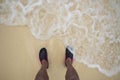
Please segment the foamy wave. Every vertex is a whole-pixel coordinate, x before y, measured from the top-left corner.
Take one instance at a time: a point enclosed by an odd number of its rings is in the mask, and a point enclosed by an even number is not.
[[[38,39],[48,39],[52,36],[56,36],[64,42],[65,46],[71,45],[70,46],[74,47],[76,54],[74,52],[76,60],[85,64],[89,67],[96,68],[101,72],[107,76],[111,76],[117,74],[120,70],[120,8],[119,10],[120,5],[120,1],[118,0],[4,0],[0,5],[0,22],[1,24],[12,25],[28,25],[30,28],[33,35]]]

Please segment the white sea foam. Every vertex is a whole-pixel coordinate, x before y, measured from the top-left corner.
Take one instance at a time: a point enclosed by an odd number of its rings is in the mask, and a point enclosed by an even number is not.
[[[76,60],[87,65],[89,67],[93,68],[97,68],[99,71],[107,76],[112,76],[120,72],[120,8],[120,0],[3,0],[0,4],[0,24],[13,25],[25,25],[29,26],[33,35],[38,39],[48,39],[52,36],[56,36],[64,42],[65,46],[73,46],[71,47],[73,48],[68,48],[74,53]],[[71,49],[74,48],[74,52],[73,49]]]

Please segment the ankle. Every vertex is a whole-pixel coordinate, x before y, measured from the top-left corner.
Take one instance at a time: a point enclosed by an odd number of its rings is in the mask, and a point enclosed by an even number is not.
[[[67,66],[68,66],[72,65],[72,61],[71,58],[67,58],[65,62]]]
[[[42,60],[42,66],[43,68],[47,68],[48,64],[46,60]]]

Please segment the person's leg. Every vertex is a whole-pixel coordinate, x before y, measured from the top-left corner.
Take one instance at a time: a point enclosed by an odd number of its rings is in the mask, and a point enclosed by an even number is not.
[[[72,65],[72,62],[70,58],[66,59],[67,72],[66,73],[65,79],[68,80],[79,80],[79,77],[76,71]]]
[[[35,78],[35,80],[49,80],[48,74],[47,73],[47,69],[49,65],[48,60],[47,54],[47,50],[44,48],[42,48],[39,53],[39,58],[42,65],[41,64],[41,69],[40,70],[37,74]]]
[[[72,65],[73,54],[67,49],[66,50],[66,55],[65,64],[67,68],[66,74],[65,77],[66,80],[80,80],[78,75],[76,71]]]
[[[37,74],[35,80],[49,80],[49,78],[47,72],[47,66],[48,64],[46,60],[43,60],[42,63],[41,69],[40,70]]]

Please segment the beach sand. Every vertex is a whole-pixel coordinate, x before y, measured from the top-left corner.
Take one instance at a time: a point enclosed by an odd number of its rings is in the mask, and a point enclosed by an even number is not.
[[[39,51],[42,47],[46,47],[48,51],[49,67],[48,71],[49,79],[52,80],[65,80],[65,74],[67,69],[66,68],[64,64],[64,61],[65,47],[61,41],[55,37],[50,38],[49,40],[43,41],[37,39],[32,35],[30,30],[29,27],[23,26],[18,26],[10,27],[2,25],[0,25],[0,80],[34,80],[35,77],[41,66],[38,56]],[[80,78],[80,80],[120,80],[120,73],[117,74],[111,77],[108,77],[98,71],[97,69],[89,68],[85,65],[74,60],[73,65],[77,71]]]

